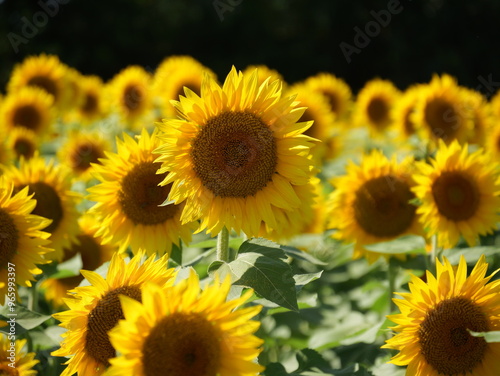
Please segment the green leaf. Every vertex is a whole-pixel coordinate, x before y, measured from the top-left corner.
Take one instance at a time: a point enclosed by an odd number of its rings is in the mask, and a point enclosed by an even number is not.
[[[33,329],[41,324],[47,320],[51,318],[51,316],[45,315],[29,310],[25,307],[21,305],[16,305],[13,311],[11,311],[9,306],[6,305],[0,309],[0,315],[6,318],[6,322],[12,319],[16,322],[16,324],[27,330]]]
[[[469,331],[472,336],[477,337],[482,337],[486,340],[485,341],[489,343],[493,343],[500,342],[500,331],[481,332],[477,332]]]
[[[477,246],[479,247],[463,248],[458,248],[448,249],[443,252],[443,256],[444,256],[449,260],[451,264],[458,264],[462,255],[463,255],[467,263],[476,263],[479,258],[484,254],[486,256],[490,256],[498,254],[500,250],[499,246]]]
[[[293,275],[293,279],[294,278],[297,291],[298,291],[305,285],[311,282],[320,278],[323,272],[324,271],[319,271],[321,272],[313,273],[301,274]]]
[[[50,274],[50,278],[58,279],[75,276],[80,275],[80,271],[82,268],[82,263],[81,254],[77,253],[76,255],[68,260],[57,265],[57,272],[51,275]]]
[[[327,265],[327,263],[318,259],[309,253],[300,250],[294,247],[286,246],[281,246],[281,249],[284,251],[286,255],[295,259],[306,261],[311,263],[315,265]]]
[[[399,254],[410,253],[414,254],[425,253],[425,240],[423,237],[415,235],[406,235],[390,241],[384,242],[375,243],[363,246],[369,251],[390,254]]]
[[[214,267],[218,266],[218,271],[223,279],[228,272],[234,284],[251,288],[260,296],[283,307],[291,310],[298,311],[298,307],[295,286],[295,282],[292,271],[289,265],[282,260],[287,257],[277,244],[264,239],[253,239],[244,242],[240,248],[236,260],[224,265],[216,264]]]
[[[208,268],[208,274],[212,275],[215,271],[216,271],[222,266],[227,263],[217,260],[211,263]]]
[[[328,362],[324,360],[322,356],[315,350],[306,348],[307,349],[303,349],[296,354],[296,358],[298,362],[298,369],[294,372],[309,370],[314,367],[319,367],[322,369],[329,368]]]
[[[179,246],[175,244],[172,244],[172,250],[170,254],[170,260],[174,261],[177,265],[182,265],[182,242],[180,246]]]

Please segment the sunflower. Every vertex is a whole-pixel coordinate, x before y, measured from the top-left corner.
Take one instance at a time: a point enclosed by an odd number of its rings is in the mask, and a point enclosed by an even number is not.
[[[79,82],[82,98],[83,98],[72,114],[75,121],[85,124],[89,124],[95,121],[100,120],[106,116],[106,113],[103,98],[103,83],[100,77],[91,75],[92,76],[83,76]]]
[[[17,127],[24,127],[31,130],[40,136],[46,135],[48,129],[54,120],[54,113],[52,107],[53,99],[41,89],[29,87],[25,87],[14,93],[9,94],[2,103],[0,110],[0,125],[2,131],[7,133]]]
[[[30,194],[34,194],[36,206],[32,213],[49,219],[53,222],[44,230],[50,233],[51,247],[55,249],[50,255],[51,259],[58,261],[63,258],[63,248],[70,246],[71,242],[75,241],[78,230],[78,221],[79,214],[76,207],[81,196],[71,190],[71,176],[69,171],[60,165],[55,165],[53,159],[46,163],[43,157],[36,154],[32,159],[28,160],[21,159],[19,167],[9,166],[4,167],[4,176],[14,183],[16,192],[28,186]]]
[[[400,351],[391,359],[391,363],[402,366],[408,366],[406,376],[431,376],[446,375],[450,376],[469,375],[500,375],[500,363],[497,358],[500,353],[500,343],[487,343],[484,338],[471,336],[470,331],[483,332],[500,329],[500,284],[496,282],[488,283],[494,274],[485,277],[488,265],[483,254],[476,264],[469,277],[467,277],[467,265],[462,255],[458,267],[453,267],[445,257],[442,263],[437,260],[437,278],[427,270],[426,283],[414,275],[409,283],[410,293],[400,293],[401,299],[393,299],[401,313],[387,317],[398,325],[392,328],[397,334],[381,347]]]
[[[369,262],[373,262],[383,254],[366,250],[364,246],[368,244],[392,240],[403,235],[412,234],[418,235],[423,234],[416,212],[416,207],[409,201],[415,198],[411,190],[414,184],[410,174],[414,158],[408,157],[398,164],[394,156],[390,161],[379,150],[374,150],[369,154],[364,156],[359,166],[352,162],[346,167],[347,174],[333,179],[332,183],[335,188],[328,199],[327,205],[330,216],[328,227],[338,230],[332,236],[347,242],[355,242],[353,258],[357,259],[364,255]]]
[[[461,143],[466,141],[472,131],[473,125],[473,117],[468,107],[464,101],[462,88],[459,87],[455,79],[448,75],[439,76],[435,75],[429,84],[423,85],[419,101],[417,103],[413,119],[414,122],[421,133],[421,138],[436,143],[440,138],[448,144],[456,139]]]
[[[105,157],[104,151],[111,151],[111,145],[108,140],[103,137],[101,132],[79,132],[77,131],[70,134],[66,141],[58,151],[57,155],[62,164],[68,166],[79,180],[86,181],[91,178],[91,164],[93,163],[98,164],[100,159]]]
[[[176,111],[174,107],[170,102],[172,100],[179,100],[179,96],[184,95],[184,87],[186,87],[195,93],[199,95],[201,90],[201,84],[204,74],[208,74],[216,81],[216,75],[209,69],[191,56],[171,56],[163,60],[158,67],[154,75],[153,91],[160,101],[161,111],[164,117],[176,117]]]
[[[64,256],[62,261],[65,261],[80,253],[82,261],[82,269],[87,270],[94,270],[104,263],[110,260],[118,247],[107,245],[102,245],[100,237],[95,237],[96,230],[94,226],[96,222],[95,216],[87,213],[79,218],[79,224],[80,232],[77,238],[77,242],[72,243],[70,247],[64,249]],[[45,291],[45,298],[56,307],[66,307],[63,298],[68,297],[67,291],[73,289],[78,286],[83,279],[82,275],[54,279],[56,278],[47,278],[40,284],[40,288]]]
[[[109,112],[115,112],[119,114],[121,121],[129,127],[134,128],[143,123],[153,122],[153,97],[151,91],[151,84],[152,78],[150,74],[140,66],[133,65],[126,68],[119,72],[107,85],[106,91],[107,107]]]
[[[270,78],[271,81],[280,80],[283,84],[284,88],[286,85],[285,80],[281,74],[276,70],[272,69],[265,65],[249,65],[243,70],[243,74],[250,74],[257,69],[257,74],[258,76],[257,79],[259,87],[266,79]]]
[[[14,151],[8,142],[9,140],[8,135],[4,133],[0,132],[0,175],[2,175],[3,166],[9,165],[10,164],[14,161],[15,155]]]
[[[305,80],[305,84],[312,90],[321,94],[327,99],[330,106],[330,110],[335,114],[336,119],[346,119],[350,113],[353,103],[352,96],[352,92],[348,84],[343,80],[330,73],[320,73]]]
[[[500,217],[498,211],[500,204],[500,182],[498,178],[498,164],[493,162],[481,149],[469,154],[467,145],[462,146],[455,140],[448,147],[443,141],[439,141],[439,147],[430,165],[422,161],[417,164],[418,170],[414,177],[417,184],[413,189],[416,195],[422,202],[417,211],[421,216],[421,221],[429,231],[429,235],[437,235],[438,246],[448,248],[454,247],[462,235],[470,246],[475,246],[478,235],[484,235],[493,232]]]
[[[261,322],[249,320],[261,311],[261,306],[238,308],[253,295],[251,291],[236,299],[226,300],[231,286],[228,278],[221,285],[216,278],[215,283],[200,290],[199,279],[192,271],[189,278],[170,288],[166,289],[154,284],[145,284],[142,293],[142,303],[128,297],[120,297],[125,318],[110,333],[110,339],[121,356],[111,359],[111,366],[105,375],[110,376],[117,375],[148,376],[164,374],[181,376],[188,375],[250,376],[259,374],[263,367],[254,362],[261,350],[262,340],[253,335],[259,327]]]
[[[69,110],[80,107],[82,104],[84,99],[83,92],[80,85],[80,81],[83,79],[83,75],[75,69],[67,66],[66,73],[66,90],[67,94],[65,100],[66,98],[66,102],[63,107]]]
[[[17,159],[23,158],[28,159],[32,158],[35,154],[38,149],[39,145],[39,140],[36,134],[32,130],[22,127],[16,127],[10,131],[7,140],[7,147],[14,151]]]
[[[196,223],[181,224],[180,219],[182,206],[171,203],[167,205],[162,205],[167,199],[171,186],[157,186],[166,177],[165,173],[159,175],[155,173],[160,167],[160,163],[153,162],[155,158],[152,151],[160,145],[156,129],[151,136],[144,128],[138,141],[124,133],[123,140],[117,139],[118,154],[105,152],[107,158],[101,160],[102,165],[93,164],[92,173],[101,183],[88,189],[90,193],[88,199],[98,203],[90,209],[102,219],[95,224],[98,228],[96,235],[102,237],[104,243],[120,244],[120,252],[124,252],[129,245],[134,253],[141,247],[149,254],[155,252],[162,253],[170,253],[172,244],[179,244],[179,239],[187,243],[191,238],[191,232],[195,229]]]
[[[408,87],[399,98],[395,101],[394,105],[391,109],[391,116],[395,126],[398,130],[400,136],[405,139],[417,133],[417,127],[413,120],[413,114],[421,92],[423,85],[419,84]]]
[[[7,89],[10,94],[18,91],[26,86],[32,86],[37,87],[43,90],[51,96],[56,107],[61,108],[66,102],[66,97],[67,93],[66,86],[66,80],[67,70],[65,65],[61,63],[58,56],[42,54],[38,56],[31,56],[25,59],[22,63],[15,66],[10,78]]]
[[[292,211],[301,206],[295,187],[309,183],[311,172],[311,162],[308,154],[314,140],[303,134],[310,126],[310,122],[296,123],[306,109],[297,107],[293,97],[282,97],[280,81],[267,81],[258,87],[256,70],[250,75],[244,75],[233,67],[221,88],[211,76],[207,75],[202,83],[201,98],[189,90],[175,104],[182,119],[164,119],[163,123],[156,123],[162,132],[158,137],[165,143],[154,152],[161,154],[157,161],[163,163],[159,173],[170,172],[161,183],[162,186],[172,184],[169,197],[176,203],[186,202],[182,215],[182,221],[187,222],[201,219],[200,231],[206,229],[210,233],[217,234],[224,226],[245,232],[248,236],[257,235],[262,221],[278,232],[276,217],[280,211]]]
[[[361,127],[368,126],[372,134],[379,135],[386,131],[392,123],[391,113],[391,109],[401,93],[393,84],[390,80],[375,79],[366,83],[364,87],[359,92],[356,99],[353,119],[353,123],[357,126]]]
[[[492,123],[488,130],[488,136],[485,142],[485,148],[487,152],[491,154],[492,158],[497,161],[500,161],[500,124],[494,121],[494,118],[492,118]]]
[[[109,365],[109,359],[116,355],[115,349],[109,341],[108,332],[124,317],[118,296],[124,295],[141,302],[142,294],[142,288],[145,282],[149,281],[164,287],[172,286],[176,275],[173,269],[167,269],[168,256],[166,255],[155,261],[156,255],[150,257],[141,264],[144,253],[140,252],[127,263],[117,252],[113,255],[105,278],[94,272],[82,270],[83,276],[90,282],[90,286],[77,287],[69,292],[74,296],[64,300],[70,309],[52,316],[61,321],[60,326],[69,329],[64,334],[60,349],[51,353],[55,356],[70,356],[66,368],[60,376],[70,376],[76,372],[80,375],[101,375]]]
[[[303,133],[322,142],[314,146],[311,151],[318,162],[325,157],[328,140],[333,136],[335,132],[333,128],[335,121],[335,116],[331,109],[327,99],[321,94],[313,91],[304,84],[295,84],[288,89],[286,93],[289,96],[296,95],[296,100],[299,101],[301,106],[306,107],[306,109],[298,122],[308,122],[313,121],[312,126]]]
[[[32,214],[36,202],[28,192],[27,188],[21,190],[13,196],[13,185],[2,176],[0,180],[0,263],[0,271],[0,305],[4,304],[6,294],[9,286],[9,278],[12,278],[12,271],[8,267],[12,266],[15,270],[15,283],[24,286],[32,286],[30,281],[34,281],[33,275],[41,274],[42,270],[35,265],[48,263],[45,256],[53,250],[46,247],[50,242],[48,239],[50,234],[41,230],[48,226],[50,221],[37,215]]]
[[[11,341],[10,336],[0,332],[0,375],[25,376],[33,376],[37,375],[37,371],[32,368],[40,361],[33,358],[37,354],[26,352],[24,349],[27,343],[26,339]]]
[[[474,90],[466,88],[462,88],[464,106],[468,109],[468,113],[472,116],[473,128],[469,138],[468,143],[475,144],[485,147],[486,134],[492,126],[492,120],[486,99],[482,94]]]

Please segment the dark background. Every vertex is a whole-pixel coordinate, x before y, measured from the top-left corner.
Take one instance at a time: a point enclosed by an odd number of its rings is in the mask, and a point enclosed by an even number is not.
[[[431,0],[400,0],[401,13],[392,15],[390,22],[357,54],[352,54],[348,63],[339,45],[344,42],[354,46],[355,27],[364,30],[368,22],[375,20],[372,13],[388,10],[388,1],[324,0],[309,1],[301,0],[124,0],[117,1],[93,0],[59,0],[67,4],[59,4],[57,14],[45,16],[38,14],[38,30],[32,35],[22,34],[27,20],[33,23],[37,12],[46,13],[40,3],[52,3],[57,0],[0,0],[0,85],[4,88],[14,64],[23,60],[26,56],[43,52],[59,55],[62,61],[86,74],[96,74],[107,80],[128,64],[139,64],[151,71],[167,56],[175,54],[189,54],[213,70],[222,80],[234,64],[240,70],[251,64],[265,64],[279,71],[290,84],[322,71],[327,71],[345,79],[356,93],[366,81],[378,76],[391,80],[402,90],[412,83],[429,81],[433,73],[449,73],[456,77],[461,84],[478,89],[491,96],[492,87],[483,82],[500,80],[499,66],[500,26],[500,0],[459,1]],[[9,40],[17,36],[24,39],[16,52]]]

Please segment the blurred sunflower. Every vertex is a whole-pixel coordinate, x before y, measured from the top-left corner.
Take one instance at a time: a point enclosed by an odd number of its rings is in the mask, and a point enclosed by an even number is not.
[[[16,127],[24,127],[35,132],[39,137],[44,136],[54,120],[54,113],[52,107],[52,97],[40,89],[36,88],[27,87],[8,95],[2,103],[0,110],[0,126],[3,132],[8,133]]]
[[[411,190],[414,184],[410,174],[414,158],[408,157],[398,164],[394,156],[390,161],[378,149],[364,156],[359,166],[351,161],[346,168],[347,174],[333,179],[332,184],[335,188],[328,199],[327,205],[330,219],[327,227],[338,230],[332,236],[347,242],[355,242],[353,258],[356,259],[364,256],[370,263],[385,255],[367,250],[363,247],[368,244],[392,240],[403,235],[412,234],[419,235],[423,234],[416,212],[416,207],[409,201],[415,198]]]
[[[468,277],[465,258],[461,256],[458,268],[452,266],[445,257],[442,264],[437,260],[437,278],[427,270],[426,283],[414,275],[409,283],[410,293],[400,293],[401,299],[392,299],[402,312],[387,317],[398,325],[392,328],[397,334],[381,347],[400,351],[389,362],[401,366],[407,366],[406,375],[411,376],[423,375],[428,376],[447,375],[451,376],[468,375],[500,375],[500,363],[497,358],[500,353],[500,343],[487,343],[484,338],[472,336],[470,332],[486,332],[500,329],[500,283],[488,283],[494,274],[485,277],[488,265],[483,254]]]
[[[492,118],[492,123],[488,130],[488,136],[485,142],[485,148],[495,161],[500,161],[500,123],[496,122]]]
[[[79,218],[79,224],[80,232],[77,238],[77,242],[72,243],[70,247],[64,249],[64,256],[62,261],[67,261],[79,253],[81,257],[83,270],[95,270],[104,263],[110,260],[117,249],[117,246],[102,245],[100,237],[95,237],[95,228],[96,218],[92,215],[87,213]],[[66,307],[63,299],[68,297],[67,291],[73,289],[78,286],[83,279],[82,275],[60,278],[48,278],[42,281],[39,288],[45,292],[45,298],[52,303],[54,307]]]
[[[468,109],[468,113],[472,116],[473,127],[467,143],[476,144],[483,147],[485,146],[486,136],[492,126],[492,120],[489,107],[485,97],[480,93],[474,90],[466,88],[462,88],[464,100],[464,106]]]
[[[104,106],[103,99],[104,86],[102,80],[97,76],[83,76],[79,82],[82,98],[83,98],[79,104],[73,112],[73,116],[74,120],[85,125],[101,119],[105,117],[106,113]]]
[[[271,81],[280,80],[283,84],[283,88],[285,88],[286,84],[282,75],[276,70],[272,69],[265,65],[249,65],[243,70],[243,74],[250,74],[257,69],[257,79],[259,87],[266,79],[270,78]]]
[[[299,105],[307,108],[297,122],[312,122],[311,127],[304,131],[305,135],[312,137],[321,141],[321,143],[316,144],[311,150],[316,162],[318,162],[325,158],[327,143],[334,133],[334,129],[335,115],[331,110],[327,99],[320,93],[313,91],[304,84],[295,84],[285,92],[285,96],[292,96],[296,95],[296,100],[301,104]]]
[[[37,371],[32,368],[39,363],[39,360],[34,359],[36,354],[32,352],[30,353],[25,350],[24,349],[27,343],[27,339],[17,340],[14,341],[14,349],[12,350],[11,341],[6,334],[0,332],[0,375],[11,376],[33,376],[37,375]],[[10,360],[13,356],[14,361]]]
[[[184,86],[199,95],[201,91],[202,80],[205,74],[210,75],[215,81],[218,77],[209,69],[191,56],[171,56],[163,60],[158,67],[154,75],[153,91],[160,101],[161,112],[163,117],[173,118],[177,116],[174,106],[169,102],[172,100],[179,100],[180,95],[185,95]]]
[[[330,106],[330,110],[334,113],[336,119],[346,119],[351,111],[353,103],[352,92],[348,84],[343,80],[330,73],[320,73],[305,80],[305,84],[312,90],[321,94],[327,99]]]
[[[215,283],[201,290],[197,275],[192,271],[189,278],[170,288],[166,289],[154,284],[145,284],[142,293],[142,303],[129,297],[120,297],[125,318],[110,333],[111,342],[121,355],[110,360],[111,366],[105,375],[116,376],[127,374],[133,376],[149,376],[166,374],[174,376],[195,375],[244,376],[257,375],[265,368],[254,362],[261,350],[262,340],[253,335],[260,327],[260,322],[250,320],[261,311],[261,306],[238,308],[252,296],[252,290],[235,299],[226,301],[231,285],[228,277],[221,285],[216,278]]]
[[[4,168],[4,175],[8,181],[13,182],[16,192],[28,186],[30,194],[34,194],[33,198],[37,201],[33,213],[39,215],[52,221],[45,231],[50,233],[51,246],[55,250],[48,255],[52,260],[60,261],[63,256],[63,248],[70,246],[71,242],[75,241],[78,230],[78,216],[77,205],[80,199],[80,195],[71,191],[71,172],[60,165],[55,165],[53,159],[46,163],[43,157],[36,154],[32,159],[28,160],[21,159],[19,167],[11,165]]]
[[[86,181],[91,178],[91,164],[100,164],[99,159],[105,157],[104,151],[111,151],[111,145],[108,140],[103,137],[101,133],[96,131],[92,132],[72,132],[57,153],[58,158],[61,163],[69,167],[73,172],[73,173],[79,180]]]
[[[5,166],[10,164],[14,161],[15,155],[14,151],[10,145],[8,143],[9,140],[7,134],[5,133],[0,132],[0,175],[2,174],[3,166]]]
[[[413,175],[417,184],[413,189],[416,195],[422,201],[417,211],[421,216],[421,221],[428,230],[430,236],[437,235],[438,246],[448,248],[456,246],[461,234],[470,246],[476,245],[478,235],[485,235],[494,231],[500,218],[498,211],[500,204],[500,182],[498,178],[498,164],[493,162],[481,149],[469,154],[467,145],[462,146],[455,140],[448,147],[443,141],[439,141],[439,147],[430,165],[424,162],[417,162],[418,171]]]
[[[66,102],[66,80],[67,70],[65,65],[61,63],[58,57],[54,55],[41,54],[41,55],[28,57],[21,63],[15,66],[7,86],[8,93],[14,93],[27,86],[34,86],[43,90],[47,93],[52,96],[55,107],[61,108]]]
[[[162,132],[158,137],[165,143],[154,152],[162,155],[155,161],[163,163],[159,173],[170,172],[161,183],[162,186],[172,184],[169,199],[176,203],[186,202],[181,218],[184,223],[201,219],[200,231],[207,229],[208,233],[217,234],[224,226],[245,232],[248,236],[257,235],[262,221],[277,231],[281,230],[276,221],[277,212],[293,211],[302,205],[295,187],[308,183],[311,175],[311,162],[308,156],[313,139],[302,134],[311,126],[310,122],[296,123],[306,109],[297,107],[293,97],[282,97],[280,81],[266,82],[259,87],[257,83],[257,71],[247,76],[233,68],[226,79],[221,88],[210,75],[206,75],[201,88],[201,98],[189,90],[175,104],[182,119],[164,119],[163,123],[156,123]]]
[[[107,158],[101,160],[102,165],[93,164],[92,173],[101,183],[88,189],[90,194],[87,199],[98,203],[90,210],[98,215],[100,221],[96,223],[97,230],[96,235],[101,236],[105,244],[120,244],[120,252],[124,252],[129,245],[134,253],[142,247],[149,255],[154,252],[169,254],[173,244],[179,244],[179,239],[187,243],[191,240],[191,233],[196,227],[196,223],[181,224],[180,218],[183,206],[170,203],[166,205],[162,205],[167,199],[172,185],[158,186],[166,176],[166,172],[160,175],[155,172],[162,166],[154,161],[155,157],[152,152],[161,144],[155,129],[151,137],[144,128],[138,141],[125,134],[122,141],[117,139],[117,153],[105,153]]]
[[[49,225],[50,221],[32,213],[36,203],[26,188],[13,195],[13,185],[2,176],[0,180],[0,265],[3,265],[0,269],[0,305],[4,304],[7,289],[9,273],[7,267],[10,263],[15,265],[15,279],[16,284],[29,287],[34,280],[33,275],[41,274],[42,270],[35,265],[48,263],[45,257],[53,250],[46,247],[49,243],[49,233],[42,231]]]
[[[153,123],[153,98],[151,90],[152,77],[143,67],[134,65],[126,68],[119,72],[106,86],[106,105],[109,112],[116,112],[120,116],[120,120],[130,128],[142,128],[142,124]]]
[[[441,139],[448,145],[455,139],[461,143],[465,142],[470,135],[473,125],[473,117],[469,109],[464,102],[463,91],[458,85],[453,77],[446,74],[442,76],[434,75],[430,83],[422,86],[420,98],[416,106],[413,120],[421,134],[421,139],[435,142]]]
[[[77,108],[81,106],[84,100],[83,92],[80,86],[80,82],[83,78],[83,76],[80,72],[73,68],[67,66],[65,75],[66,81],[66,90],[67,94],[65,98],[67,102],[62,106],[68,111]]]
[[[395,87],[391,81],[379,79],[375,79],[367,82],[358,94],[356,99],[353,117],[354,126],[363,127],[367,126],[373,135],[381,135],[390,127],[393,121],[391,117],[391,109],[400,95],[400,91]]]
[[[127,264],[117,252],[113,255],[105,278],[95,272],[82,270],[83,276],[90,282],[90,286],[77,287],[69,292],[74,296],[64,299],[70,310],[54,314],[53,317],[61,321],[61,326],[69,330],[64,333],[61,348],[50,354],[56,356],[70,356],[66,367],[60,376],[70,376],[76,372],[80,375],[101,375],[109,365],[109,359],[116,356],[115,349],[110,342],[108,333],[120,320],[124,318],[118,295],[124,295],[141,302],[143,284],[148,281],[163,287],[173,286],[176,274],[173,269],[167,269],[168,256],[166,255],[155,261],[156,255],[150,257],[142,263],[144,252],[139,252]]]
[[[400,136],[405,139],[417,133],[417,127],[413,120],[413,115],[417,102],[418,102],[420,93],[423,85],[417,84],[411,86],[405,90],[401,96],[395,101],[394,105],[391,109],[392,114],[391,116]]]
[[[33,157],[38,149],[39,145],[39,140],[36,134],[32,130],[22,127],[16,127],[10,131],[7,140],[7,147],[14,151],[17,159],[19,159],[22,157],[25,159],[29,159]]]

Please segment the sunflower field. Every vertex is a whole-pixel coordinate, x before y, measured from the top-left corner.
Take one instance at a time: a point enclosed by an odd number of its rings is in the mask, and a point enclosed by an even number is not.
[[[279,72],[264,65],[234,67],[222,78],[190,55],[169,55],[152,71],[138,65],[128,66],[109,80],[79,72],[54,55],[40,54],[27,57],[13,68],[0,107],[0,375],[215,376],[315,376],[325,375],[424,376],[452,375],[499,376],[500,370],[500,280],[494,275],[500,266],[500,127],[500,92],[488,99],[480,91],[463,86],[450,74],[436,74],[427,82],[414,83],[402,91],[390,80],[372,78],[355,94],[346,81],[330,72],[321,72],[293,84]]]

